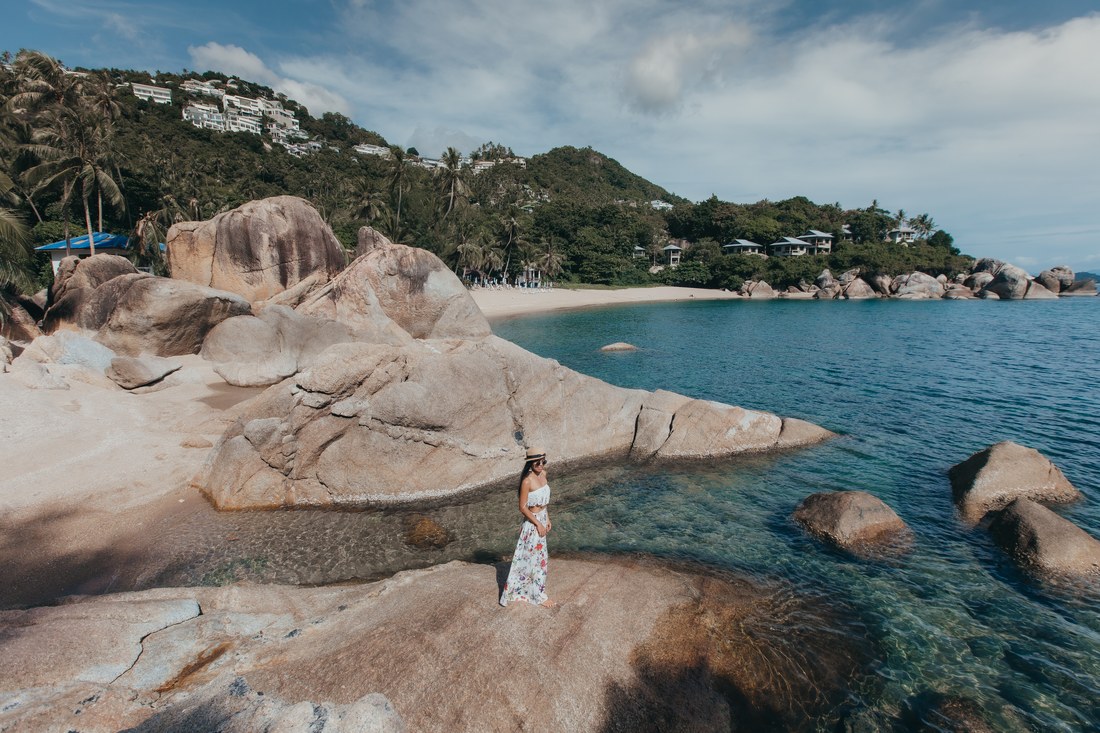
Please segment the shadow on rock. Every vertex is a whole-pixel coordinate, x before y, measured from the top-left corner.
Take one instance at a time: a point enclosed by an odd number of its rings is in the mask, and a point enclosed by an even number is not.
[[[740,579],[703,578],[696,600],[669,610],[649,639],[634,651],[632,660],[636,681],[630,686],[614,684],[606,691],[606,718],[601,730],[605,733],[624,731],[686,731],[717,730],[790,731],[815,729],[833,717],[871,657],[863,628],[813,599],[795,595],[790,588],[758,588]]]

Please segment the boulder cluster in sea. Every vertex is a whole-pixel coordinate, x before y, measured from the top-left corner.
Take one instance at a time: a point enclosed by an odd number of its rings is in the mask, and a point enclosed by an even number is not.
[[[960,516],[971,526],[985,522],[995,542],[1024,569],[1042,576],[1095,583],[1100,577],[1100,541],[1040,503],[1063,504],[1080,500],[1081,494],[1052,462],[1036,450],[1007,441],[984,448],[950,469],[949,476]],[[839,491],[810,494],[798,507],[791,517],[811,534],[836,547],[856,555],[880,556],[890,551],[908,550],[912,537],[911,531],[889,506],[873,495],[860,491]]]
[[[1095,279],[1075,281],[1073,270],[1063,265],[1044,271],[1034,279],[1023,269],[992,258],[984,258],[977,261],[969,273],[962,273],[950,280],[943,274],[934,277],[922,272],[904,273],[895,277],[880,274],[861,276],[861,268],[853,268],[836,277],[827,269],[823,270],[813,283],[803,281],[777,293],[768,283],[761,280],[746,280],[738,291],[742,296],[754,299],[813,299],[817,300],[891,298],[903,300],[947,299],[952,300],[977,298],[1010,300],[1054,298],[1060,296],[1097,296]]]

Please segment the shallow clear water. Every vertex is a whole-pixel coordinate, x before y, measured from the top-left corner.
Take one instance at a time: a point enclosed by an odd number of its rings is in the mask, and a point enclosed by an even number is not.
[[[624,386],[673,391],[812,420],[843,436],[822,446],[773,457],[644,470],[609,477],[555,516],[556,547],[638,551],[697,559],[761,577],[780,577],[801,586],[823,589],[857,608],[880,653],[875,676],[853,696],[872,708],[895,713],[915,694],[930,690],[973,698],[1002,727],[1016,721],[1039,730],[1096,729],[1100,722],[1100,593],[1035,582],[1018,572],[981,529],[969,529],[956,517],[946,470],[988,444],[1009,439],[1041,450],[1085,493],[1085,500],[1059,511],[1095,536],[1100,534],[1100,392],[1095,371],[1100,360],[1100,299],[1034,302],[706,302],[607,309],[502,322],[495,327],[497,334],[572,368]],[[916,538],[912,554],[889,562],[861,562],[825,547],[803,534],[788,517],[809,492],[859,488],[883,498],[912,527]],[[638,352],[600,353],[599,346],[621,340],[640,347]]]

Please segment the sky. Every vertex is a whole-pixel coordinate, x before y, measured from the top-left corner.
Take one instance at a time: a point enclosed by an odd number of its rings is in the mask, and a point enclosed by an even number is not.
[[[1097,0],[993,1],[948,0],[552,0],[160,0],[4,0],[0,49],[35,48],[69,65],[171,71],[213,69],[265,84],[306,105],[314,115],[337,111],[394,143],[437,157],[450,144],[465,152],[491,140],[529,157],[561,145],[591,146],[656,184],[695,202],[710,197],[742,203],[804,195],[816,202],[866,208],[873,200],[893,212],[929,213],[968,255],[1006,259],[1034,273],[1056,265],[1100,272],[1100,4]]]

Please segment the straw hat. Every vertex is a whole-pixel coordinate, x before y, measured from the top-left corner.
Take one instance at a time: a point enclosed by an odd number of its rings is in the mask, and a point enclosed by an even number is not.
[[[532,447],[527,449],[526,454],[526,461],[529,462],[545,458],[546,452],[539,448]]]

